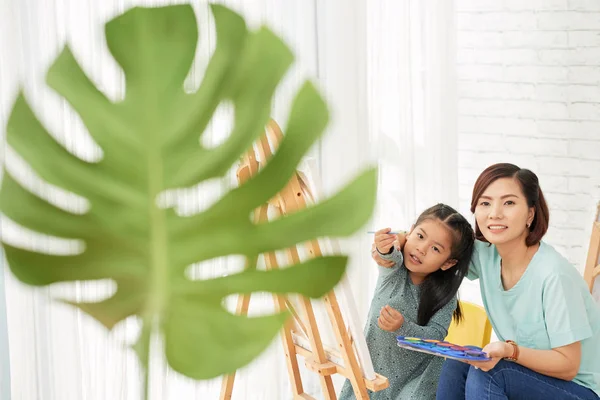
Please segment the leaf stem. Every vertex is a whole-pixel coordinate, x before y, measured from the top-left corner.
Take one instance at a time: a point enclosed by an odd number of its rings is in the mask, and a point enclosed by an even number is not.
[[[150,390],[149,385],[149,362],[144,366],[143,367],[143,383],[142,392],[143,394],[142,399],[144,400],[148,400],[150,399],[149,394]]]
[[[146,314],[142,320],[142,329],[138,341],[134,347],[138,356],[140,362],[142,377],[142,382],[143,386],[141,390],[141,398],[144,400],[150,400],[150,369],[152,357],[152,347],[151,343],[152,333],[155,328],[154,320],[151,315]]]

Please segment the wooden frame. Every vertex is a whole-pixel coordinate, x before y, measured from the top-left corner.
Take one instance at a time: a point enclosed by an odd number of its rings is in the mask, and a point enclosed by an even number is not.
[[[289,309],[294,317],[285,326],[281,334],[292,391],[294,399],[315,399],[304,392],[298,362],[298,355],[304,357],[304,363],[307,369],[319,375],[324,400],[332,400],[337,399],[332,379],[332,374],[340,374],[349,379],[357,399],[369,400],[367,389],[374,391],[382,390],[390,386],[387,378],[375,373],[372,364],[361,327],[356,326],[356,319],[353,315],[349,319],[351,330],[346,328],[336,293],[334,290],[323,297],[324,303],[336,340],[336,349],[330,349],[324,346],[317,324],[311,299],[300,298],[301,318],[284,296],[274,294],[274,301],[277,310]],[[315,193],[301,173],[297,172],[284,189],[266,204],[259,207],[255,212],[254,221],[258,223],[268,220],[267,210],[271,205],[278,215],[287,215],[304,208],[315,199]],[[281,130],[275,121],[270,121],[265,132],[256,145],[256,153],[253,147],[244,157],[237,173],[240,184],[257,174],[259,170],[273,154],[272,146],[275,150],[283,138]],[[231,399],[235,377],[233,374],[223,378],[220,399],[225,400]],[[304,244],[304,248],[312,258],[322,255],[322,245],[315,240]],[[248,310],[250,295],[239,295],[236,311],[239,314],[246,314]],[[285,250],[287,261],[293,265],[300,261],[299,246]],[[277,258],[274,253],[263,254],[267,270],[278,268]],[[353,303],[352,296],[348,296],[349,286],[346,280],[339,285],[344,289],[342,295]]]
[[[596,215],[593,224],[590,242],[584,273],[584,278],[589,287],[589,288],[592,293],[597,292],[599,297],[596,298],[600,299],[600,201],[597,206]]]

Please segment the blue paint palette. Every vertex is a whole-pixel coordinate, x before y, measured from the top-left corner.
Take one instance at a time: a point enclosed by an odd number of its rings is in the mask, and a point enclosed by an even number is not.
[[[481,348],[476,346],[461,346],[444,341],[442,341],[431,339],[424,339],[412,337],[397,336],[398,346],[409,350],[416,351],[461,361],[488,361],[491,359],[483,352]]]

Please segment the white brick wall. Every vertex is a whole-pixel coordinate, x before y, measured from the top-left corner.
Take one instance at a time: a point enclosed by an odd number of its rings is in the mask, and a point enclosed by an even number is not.
[[[537,172],[551,210],[551,225],[546,240],[555,246],[581,270],[589,242],[589,230],[595,204],[600,198],[600,0],[457,0],[457,16],[459,116],[459,178],[461,211],[468,213],[471,191],[477,175],[487,166],[496,162],[511,162]]]

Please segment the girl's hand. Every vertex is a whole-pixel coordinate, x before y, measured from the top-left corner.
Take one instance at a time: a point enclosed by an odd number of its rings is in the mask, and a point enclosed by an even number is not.
[[[381,310],[378,319],[378,325],[381,329],[386,331],[393,332],[397,330],[402,326],[404,322],[404,318],[402,314],[398,311],[386,304]]]
[[[385,229],[378,230],[375,234],[374,238],[374,242],[378,251],[382,254],[387,254],[393,249],[394,243],[397,238],[395,234],[390,234],[391,228],[383,228]]]
[[[513,346],[505,342],[498,341],[489,344],[484,347],[483,350],[492,359],[489,361],[468,361],[467,363],[481,370],[486,372],[494,368],[500,360],[506,357],[510,357],[513,353]]]
[[[401,232],[397,234],[390,234],[391,228],[386,228],[379,230],[375,233],[374,240],[376,247],[381,254],[389,253],[393,246],[396,250],[401,251],[406,241],[407,232]]]
[[[387,260],[383,259],[377,251],[375,243],[373,243],[372,246],[371,251],[371,255],[374,261],[379,265],[386,268],[390,268],[394,266],[395,262],[392,260]]]

